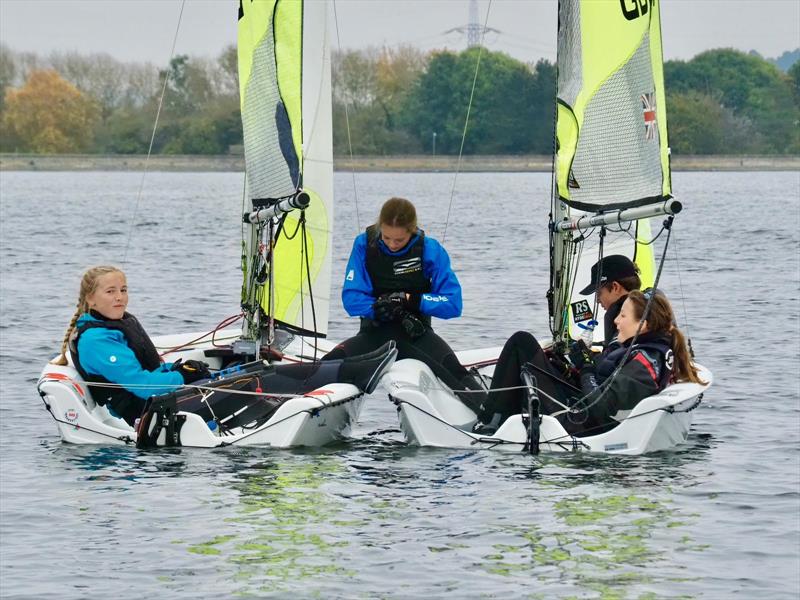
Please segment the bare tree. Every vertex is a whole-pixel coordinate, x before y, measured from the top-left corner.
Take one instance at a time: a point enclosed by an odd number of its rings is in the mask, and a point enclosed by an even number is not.
[[[0,43],[0,111],[2,111],[5,104],[5,98],[6,90],[13,85],[16,72],[16,66],[13,52],[5,43]]]

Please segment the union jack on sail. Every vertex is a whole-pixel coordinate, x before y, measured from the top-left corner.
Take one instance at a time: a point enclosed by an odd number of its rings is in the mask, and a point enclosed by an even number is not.
[[[652,93],[645,93],[641,95],[642,108],[645,127],[645,139],[650,140],[655,139],[657,130],[656,119],[656,105],[655,94],[651,92]]]

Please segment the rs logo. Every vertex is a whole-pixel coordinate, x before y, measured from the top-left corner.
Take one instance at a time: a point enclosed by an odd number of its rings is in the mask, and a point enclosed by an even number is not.
[[[656,0],[620,0],[620,4],[623,15],[628,20],[633,20],[647,14],[649,8],[655,4]]]

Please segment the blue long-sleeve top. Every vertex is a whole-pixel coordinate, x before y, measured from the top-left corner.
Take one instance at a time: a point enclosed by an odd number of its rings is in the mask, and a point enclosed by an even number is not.
[[[379,250],[387,255],[399,257],[405,255],[421,238],[423,245],[423,274],[431,281],[431,292],[421,294],[419,310],[422,314],[444,319],[454,318],[461,315],[463,306],[461,286],[455,274],[451,269],[449,256],[441,244],[431,237],[415,234],[403,249],[393,253],[379,238],[378,243]],[[351,316],[374,318],[372,306],[376,300],[373,292],[374,288],[366,266],[367,233],[363,232],[355,238],[352,250],[348,261],[342,293],[342,299],[345,310]]]
[[[168,393],[184,383],[183,376],[177,371],[170,371],[171,363],[165,363],[155,370],[149,371],[143,368],[133,351],[128,344],[123,331],[101,327],[93,327],[84,331],[78,338],[78,351],[81,366],[87,373],[101,376],[111,382],[119,384],[138,397],[146,399],[152,395]],[[84,323],[99,320],[86,313],[79,317],[76,326],[80,327]]]

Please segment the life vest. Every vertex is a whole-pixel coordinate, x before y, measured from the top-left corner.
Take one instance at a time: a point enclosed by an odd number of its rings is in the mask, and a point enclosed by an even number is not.
[[[392,256],[382,251],[379,245],[380,239],[380,231],[374,224],[367,228],[366,268],[373,286],[373,293],[376,298],[384,294],[400,291],[415,294],[427,293],[431,291],[431,280],[425,276],[423,268],[424,231],[419,230],[418,237],[404,254]],[[417,314],[426,325],[430,326],[430,316]]]
[[[77,327],[70,339],[69,346],[75,368],[87,383],[114,383],[99,375],[87,373],[81,364],[78,348],[78,341],[80,337],[86,330],[94,328],[103,328],[122,331],[127,343],[144,369],[150,371],[157,369],[162,363],[155,347],[142,326],[134,316],[126,312],[120,320],[107,320],[95,311],[90,311],[91,316],[101,320],[86,322]],[[111,404],[115,407],[128,405],[132,402],[143,405],[143,401],[131,392],[121,387],[111,387],[93,386],[91,393],[96,403],[100,405]]]
[[[673,354],[671,347],[663,337],[659,337],[652,340],[637,341],[632,350],[628,360],[640,361],[658,387],[659,391],[667,387],[672,380]],[[607,379],[616,368],[628,350],[628,346],[624,345],[608,352],[599,362],[597,366],[597,375],[601,381]]]

